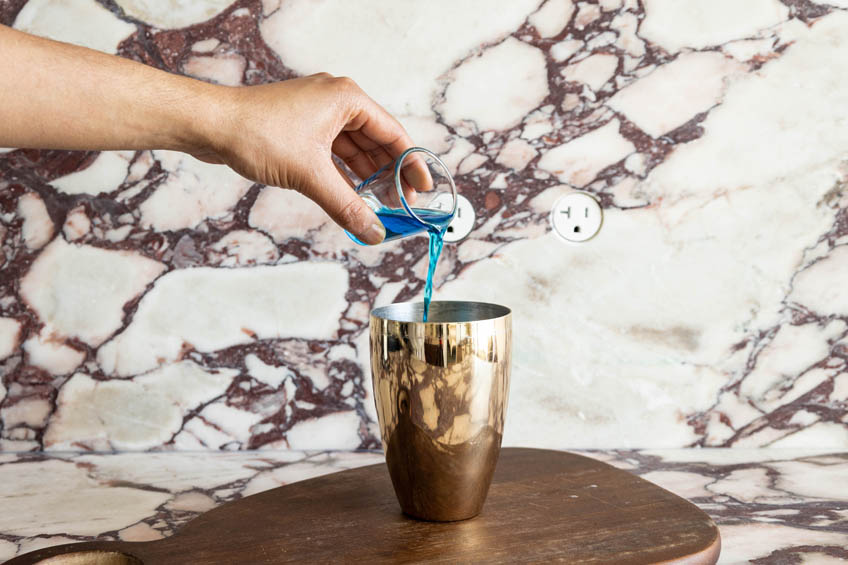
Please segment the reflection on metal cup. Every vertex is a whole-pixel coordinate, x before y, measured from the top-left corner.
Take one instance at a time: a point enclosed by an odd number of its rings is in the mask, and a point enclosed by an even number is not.
[[[372,310],[370,321],[371,364],[374,392],[383,445],[390,475],[401,508],[407,515],[424,520],[451,521],[467,519],[479,514],[485,500],[499,454],[506,410],[511,362],[511,311],[505,307],[486,302],[431,302],[428,322],[422,322],[423,303],[394,304]]]

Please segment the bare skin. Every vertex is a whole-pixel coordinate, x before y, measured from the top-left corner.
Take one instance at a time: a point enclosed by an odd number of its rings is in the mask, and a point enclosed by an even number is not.
[[[166,149],[182,151],[208,162],[223,163],[255,182],[297,190],[320,205],[334,221],[370,245],[382,241],[386,233],[372,210],[356,195],[348,178],[337,169],[331,158],[334,153],[363,179],[413,145],[400,123],[348,78],[335,78],[325,73],[261,86],[227,88],[168,73],[136,62],[81,47],[40,38],[0,25],[0,147],[82,150],[123,150]],[[427,186],[426,171],[415,161],[403,173],[412,186]]]

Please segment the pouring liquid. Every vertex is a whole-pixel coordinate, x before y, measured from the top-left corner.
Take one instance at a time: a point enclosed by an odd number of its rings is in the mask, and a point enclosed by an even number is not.
[[[424,293],[424,306],[423,321],[426,322],[432,295],[432,282],[437,262],[443,246],[443,237],[453,217],[451,214],[429,209],[413,208],[415,214],[424,219],[426,223],[421,222],[401,209],[393,209],[382,207],[374,212],[385,228],[386,234],[384,241],[390,241],[424,231],[428,231],[429,241],[429,264]],[[366,245],[349,233],[348,234],[355,242],[361,245]]]
[[[428,272],[425,285],[424,296],[423,323],[427,321],[430,302],[432,295],[432,280],[434,275],[437,262],[443,247],[443,237],[447,227],[447,223],[445,226],[438,230],[433,229],[429,230],[429,263]]]

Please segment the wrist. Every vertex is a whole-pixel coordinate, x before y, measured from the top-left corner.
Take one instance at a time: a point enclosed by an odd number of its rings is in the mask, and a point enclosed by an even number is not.
[[[183,95],[179,96],[181,103],[173,104],[168,110],[165,146],[169,149],[195,154],[217,153],[221,137],[226,121],[231,114],[232,103],[230,101],[234,88],[216,85],[180,76]]]

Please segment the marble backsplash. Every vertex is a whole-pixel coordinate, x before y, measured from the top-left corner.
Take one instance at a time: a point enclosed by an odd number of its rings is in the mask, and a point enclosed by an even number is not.
[[[446,246],[436,277],[436,298],[498,301],[514,310],[514,367],[504,444],[566,448],[721,446],[848,448],[848,0],[686,0],[346,2],[299,0],[99,0],[0,0],[0,24],[87,46],[225,85],[255,84],[323,71],[350,76],[403,122],[416,142],[441,154],[478,215],[469,238]],[[427,251],[426,238],[358,248],[308,200],[290,191],[253,184],[228,170],[168,151],[90,153],[0,149],[0,236],[4,253],[0,285],[0,450],[354,449],[380,446],[368,366],[368,311],[375,305],[421,298]],[[600,199],[606,216],[599,236],[583,244],[566,244],[549,230],[550,207],[559,196],[579,188]]]

